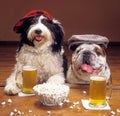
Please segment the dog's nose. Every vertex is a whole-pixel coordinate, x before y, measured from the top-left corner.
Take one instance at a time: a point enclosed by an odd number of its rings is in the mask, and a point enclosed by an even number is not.
[[[40,29],[36,29],[38,30],[35,30],[36,35],[37,34],[41,34],[42,31]]]
[[[86,51],[84,52],[83,53],[83,63],[88,64],[89,66],[90,62],[90,53],[91,55],[90,51]]]
[[[90,54],[90,51],[84,51],[83,54],[85,56],[90,56],[91,52]]]

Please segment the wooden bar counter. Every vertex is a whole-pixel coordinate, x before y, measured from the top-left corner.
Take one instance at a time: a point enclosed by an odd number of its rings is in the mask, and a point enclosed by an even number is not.
[[[112,92],[112,96],[110,100],[108,102],[111,108],[111,110],[88,110],[84,108],[83,107],[81,101],[83,99],[88,99],[89,97],[89,85],[78,85],[68,84],[66,85],[70,86],[70,93],[68,97],[69,102],[67,103],[65,103],[61,106],[52,106],[54,107],[43,106],[38,100],[37,96],[21,97],[17,96],[19,95],[13,96],[9,96],[4,93],[5,80],[6,80],[11,73],[15,63],[15,54],[17,46],[15,45],[9,46],[11,45],[0,45],[0,116],[45,116],[91,116],[120,116],[120,56],[119,49],[120,51],[120,46],[113,46],[108,48],[108,61],[112,73],[111,74],[113,86]],[[71,53],[69,52],[67,52],[68,62],[70,62],[71,58]],[[78,104],[73,107],[73,105],[76,101]]]

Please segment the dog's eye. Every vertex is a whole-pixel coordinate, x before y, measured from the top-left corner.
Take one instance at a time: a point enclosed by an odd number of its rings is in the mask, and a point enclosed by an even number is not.
[[[43,18],[42,23],[46,25],[48,23],[46,19],[44,19]]]
[[[35,18],[31,18],[30,20],[33,25],[35,23],[38,22],[38,17],[33,17]]]
[[[97,55],[101,55],[101,50],[97,48],[95,48],[95,53],[96,51]]]
[[[80,49],[76,49],[76,53],[78,53],[82,50],[84,49],[82,48],[78,48]]]
[[[42,23],[47,26],[50,25],[52,26],[51,23],[52,25],[52,21],[50,20],[44,19],[43,18]]]
[[[98,56],[103,55],[101,56],[105,56],[105,54],[104,50],[97,48],[95,48],[95,51]]]
[[[79,53],[79,50],[77,50],[76,53]]]

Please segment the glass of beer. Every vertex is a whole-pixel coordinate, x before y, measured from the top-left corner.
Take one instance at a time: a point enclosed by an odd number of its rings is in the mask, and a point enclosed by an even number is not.
[[[95,107],[99,107],[99,108],[107,106],[106,105],[106,94],[107,88],[106,90],[107,86],[106,88],[107,85],[106,78],[102,76],[92,76],[94,77],[90,77],[90,82],[89,97],[89,106],[94,108]]]
[[[23,82],[22,91],[24,93],[32,93],[33,91],[33,85],[34,87],[37,83],[37,69],[35,67],[31,66],[30,66],[26,65],[28,66],[23,66],[22,74],[23,78]]]

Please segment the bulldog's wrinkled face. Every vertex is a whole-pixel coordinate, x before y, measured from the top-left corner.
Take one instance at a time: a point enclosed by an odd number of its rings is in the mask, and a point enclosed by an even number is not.
[[[78,75],[82,73],[91,74],[96,74],[100,72],[105,65],[106,63],[106,54],[103,48],[102,49],[99,45],[95,44],[82,44],[78,46],[74,52],[72,56],[72,61],[73,67],[77,74]]]

